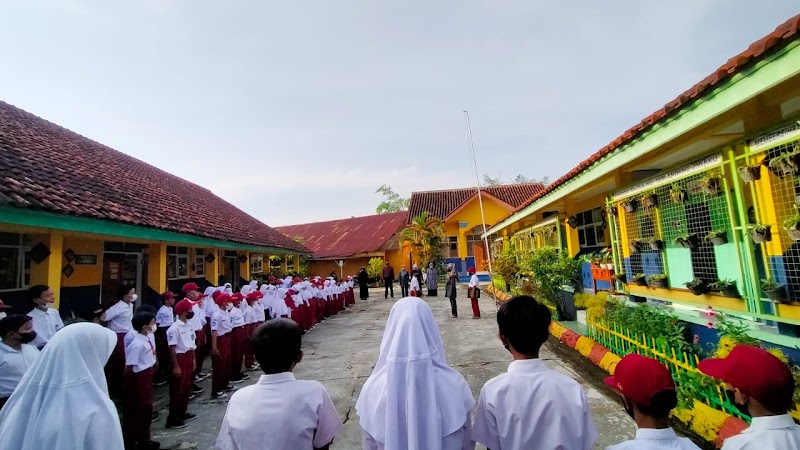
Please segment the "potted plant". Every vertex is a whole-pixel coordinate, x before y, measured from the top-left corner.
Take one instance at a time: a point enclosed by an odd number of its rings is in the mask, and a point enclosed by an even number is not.
[[[711,196],[715,196],[719,194],[720,186],[720,180],[718,176],[710,174],[706,174],[698,183],[698,185],[702,192],[706,194]]]
[[[657,251],[662,249],[664,244],[662,240],[658,237],[654,236],[648,240],[651,249]]]
[[[687,193],[685,188],[681,185],[677,183],[673,183],[669,193],[671,201],[676,204],[681,204],[685,203],[687,197]]]
[[[708,292],[709,288],[707,283],[699,278],[692,279],[692,281],[685,283],[686,287],[695,295],[702,295]]]
[[[650,276],[650,285],[654,287],[661,288],[668,288],[668,276],[665,274],[658,274]]]
[[[754,243],[761,243],[766,242],[771,240],[771,227],[769,226],[756,223],[748,227],[747,232],[751,237]]]
[[[773,281],[764,279],[762,281],[761,288],[764,294],[766,294],[769,299],[774,302],[786,302],[788,297],[785,285],[777,283]]]
[[[710,289],[713,291],[717,291],[721,293],[727,297],[739,298],[740,296],[737,286],[736,280],[721,279],[710,285]]]
[[[631,254],[633,254],[637,253],[641,250],[642,244],[641,246],[641,241],[638,239],[633,239],[629,241],[629,249]]]
[[[609,215],[612,216],[616,217],[618,213],[618,209],[617,206],[611,205],[609,206],[607,206],[606,209]]]
[[[746,164],[741,164],[737,169],[738,173],[740,177],[745,183],[749,183],[753,181],[761,179],[761,174],[760,169],[761,165],[750,166]]]
[[[727,243],[727,234],[726,230],[721,229],[715,230],[707,234],[705,238],[706,240],[716,246],[721,245]]]
[[[638,203],[636,199],[630,199],[626,201],[625,201],[621,204],[626,212],[627,213],[634,213],[638,208]]]
[[[698,244],[698,239],[696,234],[686,234],[680,236],[676,238],[675,243],[680,246],[691,250],[697,248]]]
[[[656,206],[657,202],[657,195],[653,193],[648,193],[650,194],[645,194],[641,196],[640,202],[642,207],[646,209],[649,208]]]
[[[641,273],[634,275],[633,279],[636,284],[642,286],[647,286],[647,280],[645,274]]]
[[[787,175],[791,175],[797,173],[798,167],[796,160],[797,154],[797,150],[783,153],[770,159],[769,164],[770,170],[777,175],[782,178]]]
[[[783,222],[783,227],[787,232],[790,238],[795,241],[800,241],[800,229],[797,228],[800,226],[800,212],[796,211],[793,215],[787,218]]]
[[[627,281],[625,272],[623,271],[624,272],[620,272],[613,275],[612,278],[623,283],[624,283]]]

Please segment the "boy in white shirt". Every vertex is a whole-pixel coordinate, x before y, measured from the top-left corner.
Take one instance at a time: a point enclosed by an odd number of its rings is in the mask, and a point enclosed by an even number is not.
[[[38,357],[40,352],[33,344],[37,334],[33,329],[33,324],[30,316],[13,314],[0,319],[0,369],[0,410],[3,407],[18,385],[29,368]]]
[[[235,293],[231,295],[231,303],[233,307],[229,311],[230,324],[232,328],[231,334],[230,349],[229,375],[228,380],[230,383],[237,384],[249,379],[249,375],[245,374],[242,370],[244,347],[246,337],[245,321],[241,306],[244,298],[240,293]]]
[[[491,450],[548,449],[590,450],[598,436],[583,388],[574,380],[549,368],[538,359],[540,347],[547,341],[551,319],[550,311],[530,296],[522,296],[513,298],[502,305],[497,314],[500,341],[514,358],[506,373],[489,380],[482,388],[472,433],[472,440],[482,444]]]
[[[212,367],[212,399],[222,399],[228,396],[225,392],[233,389],[228,381],[230,354],[230,341],[232,328],[230,322],[229,312],[232,308],[230,295],[217,290],[212,296],[212,298],[218,306],[211,315],[210,326],[212,333],[211,341]]]
[[[158,448],[158,444],[151,441],[150,428],[153,411],[153,383],[156,361],[156,350],[150,338],[156,328],[154,314],[145,311],[134,314],[132,321],[133,335],[125,350],[126,357],[125,382],[125,397],[123,405],[123,416],[122,425],[126,448],[136,449],[153,448]]]
[[[246,299],[247,307],[243,313],[245,324],[246,336],[244,344],[244,358],[246,370],[253,370],[257,368],[256,365],[252,343],[252,338],[256,329],[257,314],[256,313],[256,306],[260,297],[258,291],[254,291],[247,294]]]
[[[740,434],[726,439],[721,450],[765,450],[769,449],[794,450],[800,449],[800,427],[794,421],[789,411],[792,405],[795,386],[791,371],[787,365],[765,350],[754,346],[737,345],[725,359],[705,359],[699,363],[698,369],[710,376],[725,382],[730,398],[747,410],[752,419],[751,425]]]
[[[159,364],[159,370],[156,376],[156,385],[161,385],[166,384],[171,372],[171,359],[169,347],[167,340],[167,331],[174,323],[174,313],[173,308],[177,295],[168,290],[160,295],[162,305],[158,310],[155,316],[155,321],[157,328],[154,335],[156,343],[157,360]]]
[[[318,381],[297,380],[291,372],[302,359],[301,342],[302,329],[292,320],[279,318],[268,322],[258,330],[254,340],[255,355],[264,373],[256,384],[241,389],[231,396],[216,443],[216,450],[244,450],[327,449],[344,427],[326,389]]]
[[[54,308],[55,295],[52,289],[44,285],[38,285],[30,288],[29,293],[31,300],[35,306],[27,315],[32,318],[33,329],[36,333],[36,337],[32,344],[41,350],[55,333],[64,326],[63,322],[57,309]]]
[[[636,438],[607,448],[606,450],[700,450],[700,448],[687,438],[678,437],[669,422],[670,411],[677,406],[678,399],[673,379],[668,369],[657,360],[634,354],[629,354],[621,359],[616,367],[614,376],[604,379],[605,383],[618,393],[622,397],[624,409],[637,422]]]
[[[480,319],[481,315],[480,316],[479,302],[480,294],[479,279],[477,275],[474,267],[471,267],[467,270],[470,277],[468,292],[471,302],[473,313],[473,319]]]
[[[175,312],[178,318],[175,322],[167,331],[167,338],[170,350],[172,366],[172,376],[170,380],[170,396],[169,415],[167,419],[166,427],[177,429],[187,427],[185,422],[195,419],[196,415],[187,412],[188,404],[191,393],[195,361],[194,352],[196,345],[195,331],[189,321],[193,316],[193,303],[184,298],[175,307]]]

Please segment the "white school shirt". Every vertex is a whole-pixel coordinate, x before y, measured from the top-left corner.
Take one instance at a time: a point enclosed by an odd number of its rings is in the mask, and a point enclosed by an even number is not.
[[[175,353],[180,354],[185,353],[196,348],[195,338],[196,339],[195,332],[191,325],[180,320],[177,320],[167,331],[167,342],[169,346],[175,346]]]
[[[608,446],[605,450],[699,450],[701,449],[688,438],[678,437],[672,428],[665,429],[637,429],[635,439],[626,441],[616,445]]]
[[[166,305],[163,305],[156,314],[155,319],[156,323],[159,328],[167,328],[171,326],[175,321],[175,316],[173,310],[173,308]]]
[[[467,416],[463,427],[455,432],[442,438],[441,450],[474,450],[476,444],[470,440],[471,422],[471,418]],[[364,430],[362,428],[362,450],[385,450],[384,445],[376,440]]]
[[[255,316],[255,321],[256,323],[263,322],[266,320],[266,314],[263,306],[260,302],[256,302],[253,307],[253,309]]]
[[[195,331],[199,331],[203,329],[206,323],[206,313],[204,309],[197,304],[194,304],[192,308],[194,314],[192,318],[187,321],[192,327]]]
[[[723,444],[722,450],[765,450],[769,449],[792,450],[800,449],[800,426],[796,425],[790,414],[752,418],[751,425],[740,434],[726,439]]]
[[[10,397],[29,368],[40,354],[39,350],[32,344],[21,344],[21,350],[17,350],[0,341],[0,398]]]
[[[26,315],[32,318],[33,329],[36,333],[36,338],[30,343],[38,348],[44,346],[55,333],[64,326],[63,322],[57,310],[53,308],[48,308],[45,312],[38,308],[35,308]]]
[[[410,283],[409,287],[410,291],[419,291],[420,289],[419,283],[416,277],[412,277]]]
[[[231,396],[215,446],[216,450],[244,450],[248,449],[271,450],[304,449],[321,448],[335,439],[343,429],[343,424],[324,386],[317,381],[297,380],[291,372],[268,375],[262,375],[256,384],[239,389]]]
[[[252,324],[256,322],[256,315],[255,308],[252,306],[248,305],[248,308],[244,311],[243,315],[245,323],[248,324]]]
[[[132,330],[126,333],[123,339],[123,344],[126,349],[133,341],[136,336],[141,334],[132,329]],[[153,333],[147,333],[147,337],[152,344],[154,349],[156,347],[156,343],[155,338]]]
[[[130,344],[126,345],[125,352],[126,366],[132,366],[133,373],[139,373],[154,366],[156,362],[156,358],[155,347],[149,338],[150,334],[146,336],[140,333],[136,333],[132,336]],[[127,339],[128,335],[124,338]]]
[[[244,317],[240,308],[234,307],[229,312],[229,318],[231,327],[234,328],[240,327],[245,324]]]
[[[493,450],[542,449],[562,448],[572,450],[590,450],[598,436],[584,390],[575,380],[547,368],[540,359],[513,361],[506,372],[490,380],[482,387],[471,439]]]
[[[469,286],[467,286],[471,288],[474,287],[479,287],[479,279],[477,275],[478,274],[473,274],[470,279]]]
[[[129,304],[121,300],[105,311],[106,320],[108,324],[108,328],[116,333],[126,333],[132,329],[133,303]]]
[[[217,332],[217,336],[222,336],[231,332],[232,331],[232,327],[230,323],[230,318],[228,312],[221,309],[217,308],[213,314],[210,323],[210,325],[212,332]]]

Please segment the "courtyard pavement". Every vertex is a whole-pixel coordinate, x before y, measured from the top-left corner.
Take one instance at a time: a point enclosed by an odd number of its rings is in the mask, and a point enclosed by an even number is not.
[[[373,289],[369,300],[360,302],[319,325],[303,337],[304,359],[294,371],[298,379],[314,379],[326,386],[345,425],[343,436],[333,444],[333,449],[360,449],[360,432],[355,406],[360,390],[376,362],[383,330],[393,299],[384,300],[382,290]],[[491,378],[505,371],[511,359],[496,337],[497,332],[495,308],[491,296],[486,295],[481,300],[482,320],[472,320],[468,298],[459,299],[459,318],[450,318],[448,300],[443,297],[424,297],[433,310],[440,327],[449,363],[465,376],[477,400],[482,385]],[[206,390],[190,403],[189,411],[199,416],[182,430],[168,430],[164,428],[168,402],[167,387],[156,388],[156,405],[162,417],[152,425],[153,439],[162,443],[162,448],[179,449],[212,449],[226,408],[226,401],[210,400],[210,379],[201,383]],[[615,399],[610,398],[602,388],[598,389],[597,379],[591,380],[578,363],[559,359],[551,346],[556,344],[546,343],[540,356],[550,368],[570,376],[582,384],[586,390],[600,435],[596,448],[601,449],[632,437],[636,427]],[[255,383],[261,373],[250,372],[251,379],[239,386]]]

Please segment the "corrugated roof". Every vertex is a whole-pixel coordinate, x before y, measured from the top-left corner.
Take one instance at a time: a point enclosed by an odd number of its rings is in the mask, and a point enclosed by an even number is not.
[[[383,251],[386,244],[394,235],[404,227],[408,220],[408,211],[397,212],[336,220],[279,227],[278,230],[291,238],[299,237],[303,239],[303,244],[312,251],[314,259],[332,259],[345,258],[359,254]]]
[[[243,244],[278,248],[306,253],[307,249],[213,194],[208,190],[38,117],[6,103],[0,101],[0,205],[113,221]]]
[[[409,217],[415,217],[426,211],[435,217],[443,219],[447,217],[455,211],[463,204],[477,194],[477,190],[473,188],[417,192],[411,194],[409,209]],[[544,189],[542,183],[530,183],[528,184],[503,185],[480,188],[482,191],[508,204],[514,209]]]

